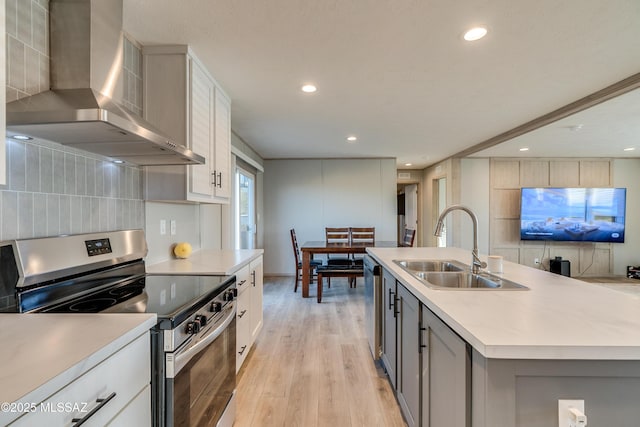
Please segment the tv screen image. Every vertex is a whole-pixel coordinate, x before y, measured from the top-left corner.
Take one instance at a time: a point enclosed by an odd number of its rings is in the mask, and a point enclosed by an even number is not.
[[[521,188],[521,203],[520,230],[521,240],[583,241],[594,242],[607,242],[624,243],[625,223],[626,189],[622,188]]]

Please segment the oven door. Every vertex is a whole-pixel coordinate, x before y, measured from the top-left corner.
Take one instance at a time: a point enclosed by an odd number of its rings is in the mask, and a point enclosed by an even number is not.
[[[235,365],[236,333],[236,303],[229,303],[223,310],[223,316],[219,317],[196,344],[179,349],[175,353],[166,353],[166,374],[165,378],[166,394],[166,426],[232,426],[235,416],[235,403],[234,394],[236,383]]]

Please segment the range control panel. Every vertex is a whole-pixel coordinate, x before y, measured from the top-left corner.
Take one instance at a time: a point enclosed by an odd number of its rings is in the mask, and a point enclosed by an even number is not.
[[[87,240],[86,239],[85,243],[88,255],[89,256],[95,256],[109,253],[113,253],[112,252],[110,241],[107,237],[103,239]]]

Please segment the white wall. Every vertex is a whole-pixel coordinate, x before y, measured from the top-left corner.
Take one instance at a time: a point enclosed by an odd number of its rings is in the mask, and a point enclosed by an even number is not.
[[[152,264],[172,258],[172,249],[173,245],[179,242],[187,242],[191,244],[194,251],[200,248],[200,212],[199,205],[195,204],[178,204],[150,202],[145,202],[145,233],[149,251],[145,260],[147,264]],[[160,235],[160,220],[166,220],[166,235]],[[171,236],[170,229],[170,220],[176,220],[176,234]]]
[[[626,219],[625,244],[613,244],[614,275],[625,275],[627,266],[631,265],[636,266],[640,265],[640,159],[615,159],[613,162],[613,187],[627,187]]]
[[[460,204],[467,206],[475,213],[478,219],[478,247],[481,254],[489,254],[489,211],[490,185],[489,181],[490,173],[490,163],[489,159],[482,159],[466,158],[461,160],[460,176],[461,189]],[[472,222],[468,215],[462,213],[461,226],[461,247],[464,248],[472,249],[473,243]]]
[[[265,262],[265,275],[295,274],[289,230],[295,228],[300,245],[308,240],[324,240],[324,226],[374,226],[376,230],[376,240],[396,240],[396,170],[395,159],[320,159],[316,160],[265,160],[264,186]]]

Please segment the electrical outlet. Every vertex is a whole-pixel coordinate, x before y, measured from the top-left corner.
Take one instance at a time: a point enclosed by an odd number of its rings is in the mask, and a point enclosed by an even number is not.
[[[167,230],[166,229],[166,220],[160,220],[160,235],[166,235]]]
[[[537,265],[541,264],[540,263],[540,259],[539,258],[535,258],[534,260],[534,264]]]
[[[176,220],[170,220],[170,231],[171,235],[176,235]]]
[[[584,413],[585,404],[585,400],[571,400],[559,399],[558,402],[558,421],[559,419],[558,427],[581,427],[587,424],[582,423],[577,424],[571,421],[570,413],[569,409],[573,407],[577,409],[582,413]]]

